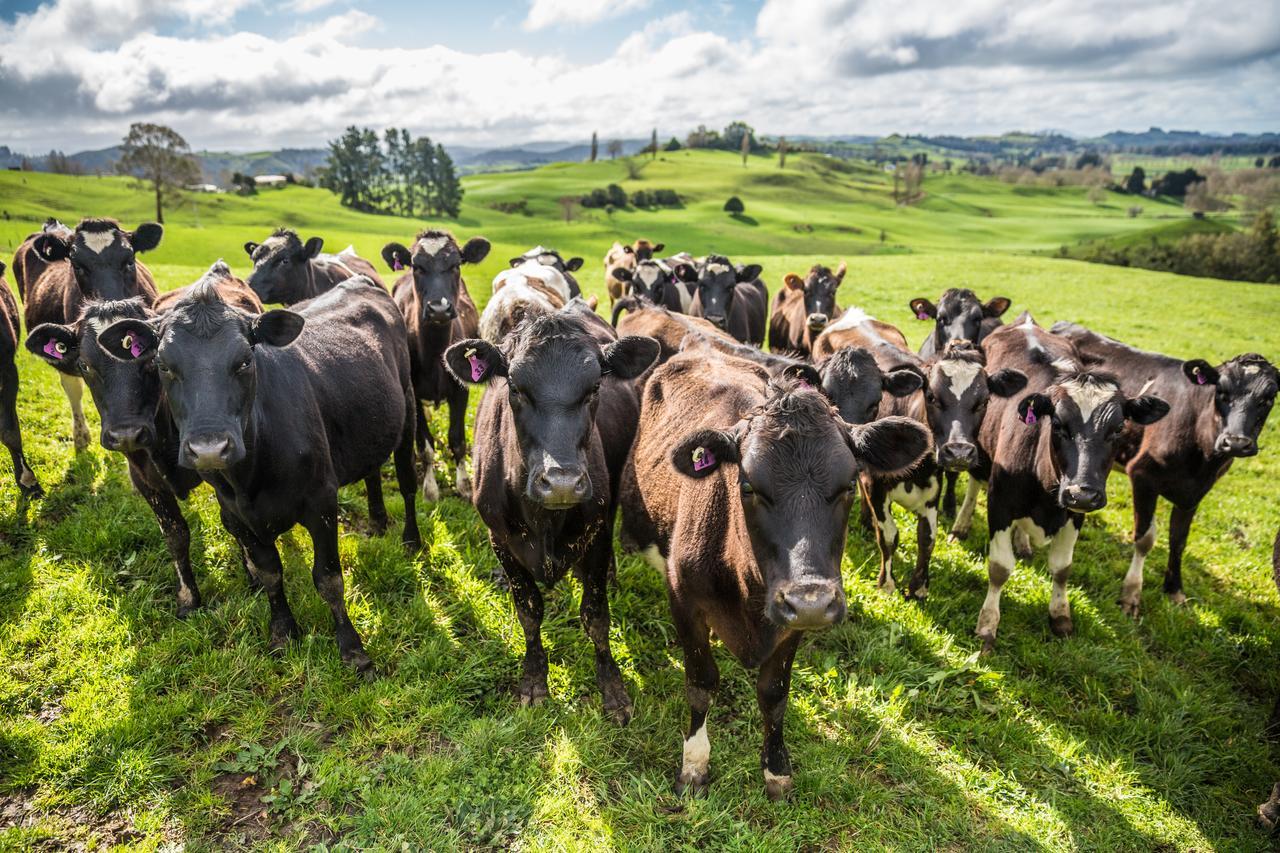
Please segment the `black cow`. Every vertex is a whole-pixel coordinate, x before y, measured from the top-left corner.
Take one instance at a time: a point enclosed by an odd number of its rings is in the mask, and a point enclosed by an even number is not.
[[[1138,349],[1071,323],[1057,323],[1051,330],[1071,340],[1086,360],[1096,362],[1117,375],[1125,394],[1152,392],[1170,403],[1171,413],[1147,429],[1135,425],[1126,431],[1116,462],[1128,473],[1133,491],[1135,549],[1120,599],[1122,609],[1133,617],[1140,612],[1144,562],[1156,539],[1155,511],[1159,496],[1172,503],[1169,525],[1169,557],[1164,579],[1164,591],[1175,605],[1186,601],[1182,587],[1181,564],[1191,524],[1200,503],[1236,459],[1257,454],[1257,439],[1275,402],[1278,386],[1278,371],[1260,355],[1248,352],[1215,367],[1200,359],[1186,361]]]
[[[570,569],[582,585],[581,621],[595,647],[597,680],[605,711],[624,724],[630,719],[632,704],[610,650],[607,582],[613,562],[612,539],[619,477],[631,444],[640,405],[632,379],[646,371],[659,354],[656,341],[642,337],[617,338],[611,327],[576,299],[562,310],[525,321],[510,334],[502,350],[479,338],[452,344],[445,357],[450,370],[462,382],[487,384],[475,419],[475,506],[488,527],[492,546],[509,582],[527,645],[518,693],[522,704],[537,704],[548,696],[547,661],[540,634],[543,612],[542,587],[549,590]]]
[[[657,305],[663,306],[673,313],[684,313],[684,305],[682,301],[682,290],[687,292],[685,284],[677,279],[664,262],[651,258],[636,261],[635,270],[622,267],[612,269],[612,277],[625,284],[625,294],[643,298]],[[617,310],[615,301],[615,315]]]
[[[1084,515],[1105,507],[1107,474],[1120,445],[1127,420],[1142,425],[1155,423],[1169,411],[1168,403],[1154,396],[1127,397],[1112,374],[1082,369],[1081,357],[1071,342],[1036,325],[1028,313],[1014,325],[999,328],[984,341],[989,369],[1017,369],[1028,377],[1028,393],[1019,400],[992,398],[978,437],[984,455],[970,473],[976,480],[988,482],[989,586],[976,629],[986,651],[993,649],[998,626],[1001,590],[1015,565],[1012,535],[1016,524],[1036,547],[1048,543],[1048,562],[1053,584],[1049,608],[1051,631],[1061,637],[1074,632],[1065,586]]]
[[[757,346],[763,345],[766,329],[767,291],[759,276],[762,268],[756,264],[735,267],[725,256],[709,255],[701,264],[679,263],[673,267],[674,274],[680,281],[696,285],[696,292],[688,312],[693,316],[702,317],[725,330],[737,340]]]
[[[295,231],[280,227],[261,243],[250,241],[243,246],[255,266],[246,281],[263,303],[277,303],[292,305],[319,295],[341,282],[356,275],[364,275],[379,285],[383,284],[373,265],[349,248],[338,255],[322,254],[323,238],[313,237],[303,243]]]
[[[369,679],[374,668],[346,611],[338,542],[338,487],[377,475],[381,464],[392,454],[405,509],[404,544],[413,550],[420,544],[414,505],[416,486],[413,464],[414,402],[402,317],[388,293],[365,277],[354,277],[295,311],[279,310],[253,315],[226,304],[214,287],[199,287],[159,319],[120,319],[98,334],[99,347],[122,360],[154,359],[177,432],[177,464],[196,469],[217,495],[224,525],[246,551],[270,603],[270,646],[278,649],[299,632],[286,598],[276,538],[300,522],[307,528],[314,545],[313,579],[334,617],[337,642],[343,660]]]
[[[42,496],[43,491],[24,454],[16,404],[19,387],[19,378],[15,360],[21,330],[18,307],[8,284],[4,277],[5,265],[0,262],[0,441],[9,451],[13,464],[20,502]]]

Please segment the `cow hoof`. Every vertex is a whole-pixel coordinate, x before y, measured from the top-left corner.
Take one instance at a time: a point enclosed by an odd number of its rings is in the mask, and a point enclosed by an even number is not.
[[[623,686],[620,683],[606,688],[603,692],[603,709],[614,722],[621,727],[627,726],[633,715],[633,703]]]
[[[927,585],[914,589],[908,589],[905,595],[906,600],[922,603],[927,599],[928,589]]]
[[[793,780],[791,775],[779,776],[765,772],[765,788],[767,797],[771,801],[778,801],[788,799],[793,791]]]
[[[535,707],[542,704],[549,696],[549,690],[544,676],[525,676],[522,680],[518,690],[518,694],[521,707]]]
[[[886,582],[879,584],[878,588],[881,593],[891,596],[896,592],[896,584],[890,577]]]
[[[201,607],[201,603],[197,601],[193,603],[181,603],[177,606],[176,613],[176,618],[180,620],[186,620],[190,615]]]
[[[967,540],[969,533],[969,528],[965,527],[966,528],[953,528],[950,533],[948,538],[951,543],[958,543]]]
[[[370,683],[376,680],[376,670],[372,661],[364,651],[356,651],[342,655],[344,663],[353,669],[365,682]]]
[[[1258,807],[1258,819],[1261,826],[1269,832],[1275,834],[1280,823],[1280,782],[1276,782],[1273,788],[1269,799]]]
[[[424,500],[428,503],[434,503],[439,501],[440,497],[440,490],[433,471],[429,469],[424,475],[421,492]]]
[[[269,643],[269,649],[271,653],[276,654],[282,653],[290,641],[298,636],[299,630],[296,624],[290,620],[287,624],[279,625],[272,625]]]
[[[685,796],[701,797],[706,795],[709,784],[709,773],[690,770],[682,770],[675,781],[675,791],[678,795]]]
[[[422,542],[419,534],[416,530],[412,531],[406,530],[402,537],[402,547],[411,555],[415,554],[422,550]]]
[[[1132,598],[1123,598],[1118,601],[1119,606],[1124,614],[1132,619],[1138,619],[1141,614],[1141,600],[1139,596]]]
[[[985,656],[990,654],[995,650],[996,636],[995,631],[979,631],[975,634],[982,640],[982,646],[979,654]]]
[[[457,474],[455,486],[458,497],[463,501],[470,502],[472,498],[472,486],[471,481],[464,469],[460,466]]]
[[[379,536],[385,534],[389,527],[390,522],[388,517],[384,515],[382,516],[370,516],[370,526],[373,534]]]
[[[1028,542],[1020,543],[1015,542],[1014,549],[1015,558],[1022,561],[1029,561],[1033,559],[1035,555],[1034,549]]]
[[[1074,632],[1073,621],[1069,615],[1050,616],[1050,627],[1053,634],[1058,637],[1066,637],[1071,636]]]
[[[1169,603],[1175,606],[1183,606],[1187,604],[1187,598],[1184,592],[1180,590],[1176,591],[1176,592],[1168,594]]]

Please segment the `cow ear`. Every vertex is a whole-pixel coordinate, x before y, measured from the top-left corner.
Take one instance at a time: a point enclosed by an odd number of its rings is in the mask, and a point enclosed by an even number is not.
[[[781,375],[805,387],[820,391],[822,387],[822,376],[814,366],[804,363],[793,363],[784,368]]]
[[[641,375],[657,360],[660,349],[658,342],[653,338],[641,336],[625,336],[603,348],[601,359],[602,372],[625,380],[633,379]]]
[[[917,319],[922,320],[928,320],[936,318],[937,311],[936,307],[930,300],[923,298],[917,298],[910,301],[909,305],[910,309]]]
[[[861,467],[872,474],[891,477],[900,475],[912,469],[928,451],[930,443],[930,434],[923,425],[910,418],[891,416],[863,425],[849,425],[848,432],[850,446]]]
[[[33,247],[38,255],[47,262],[55,263],[68,258],[70,254],[70,242],[56,235],[45,232],[36,237]]]
[[[622,251],[627,254],[635,254],[634,250],[632,246],[627,245],[622,247]]]
[[[462,248],[461,252],[462,262],[470,264],[475,264],[483,261],[490,251],[491,245],[489,241],[483,237],[473,237],[467,241]]]
[[[676,445],[671,454],[671,462],[678,472],[688,477],[699,479],[704,478],[716,472],[722,464],[737,464],[740,460],[738,445],[738,436],[733,432],[707,429],[694,432],[688,435]]]
[[[665,249],[665,243],[657,243],[652,246],[652,251],[655,255],[661,252]]]
[[[983,313],[985,317],[992,318],[1000,317],[1008,310],[1011,305],[1011,300],[1005,297],[994,297],[983,305]]]
[[[78,375],[75,366],[79,353],[79,338],[73,329],[67,326],[49,323],[39,325],[29,333],[25,341],[26,349],[61,372]]]
[[[1149,395],[1144,395],[1139,397],[1127,399],[1124,404],[1124,413],[1126,418],[1140,425],[1149,425],[1158,421],[1166,415],[1170,409],[1169,404],[1161,398]]]
[[[804,291],[804,281],[797,275],[793,273],[788,273],[784,278],[784,284],[788,289],[796,291]]]
[[[444,355],[445,364],[457,381],[463,384],[473,384],[486,382],[496,376],[507,377],[508,364],[501,351],[490,343],[480,339],[467,339],[454,344],[447,349]]]
[[[258,242],[250,241],[244,242],[244,249],[251,260],[259,246]]]
[[[157,329],[147,322],[136,318],[127,318],[113,323],[97,335],[98,346],[109,356],[119,361],[144,361],[154,357],[158,348],[159,338]]]
[[[275,309],[254,317],[250,330],[250,342],[255,345],[260,343],[275,347],[285,347],[294,341],[302,331],[305,321],[301,315],[295,312],[283,309]]]
[[[128,235],[130,244],[135,252],[146,252],[157,248],[163,236],[164,228],[160,223],[144,223]]]
[[[511,268],[517,268],[530,259],[523,256],[518,256],[509,259],[508,263]]]
[[[405,246],[398,242],[389,242],[383,247],[381,254],[387,266],[394,271],[402,271],[410,266],[411,254]]]
[[[611,270],[611,276],[615,279],[621,282],[628,282],[632,281],[633,277],[632,271],[624,267],[616,267]]]
[[[910,368],[903,367],[891,370],[883,374],[882,383],[882,389],[894,397],[904,397],[921,390],[924,385],[924,379],[919,372]]]
[[[837,288],[842,283],[847,271],[847,265],[845,261],[841,261],[834,274],[834,278],[836,282]]]
[[[583,266],[584,260],[582,257],[573,257],[564,263],[566,271],[573,272],[578,270]]]
[[[1182,366],[1184,374],[1191,383],[1199,385],[1217,384],[1220,378],[1217,370],[1206,361],[1202,359],[1195,359],[1184,362]]]
[[[675,266],[673,273],[678,280],[687,283],[692,283],[696,282],[698,277],[696,269],[692,265],[685,263],[680,263]]]
[[[751,282],[758,278],[763,270],[760,264],[748,264],[736,271],[736,280],[739,282]]]
[[[1017,406],[1017,412],[1020,420],[1027,425],[1036,425],[1040,419],[1052,416],[1054,410],[1052,402],[1049,397],[1041,393],[1032,393],[1023,398]]]
[[[3,276],[7,270],[7,266],[4,262],[0,262],[0,276]]]
[[[988,375],[987,380],[989,392],[996,397],[1008,398],[1021,391],[1026,387],[1029,378],[1023,373],[1015,369],[1002,369]]]
[[[313,259],[318,256],[322,249],[324,241],[319,237],[313,237],[308,239],[303,248],[302,254],[303,260],[308,260]]]

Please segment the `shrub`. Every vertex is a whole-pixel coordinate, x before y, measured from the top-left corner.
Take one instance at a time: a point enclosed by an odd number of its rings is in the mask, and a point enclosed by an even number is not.
[[[739,197],[735,196],[731,196],[725,203],[723,209],[724,211],[734,215],[739,215],[745,212],[745,206]]]
[[[1135,205],[1136,206],[1130,206],[1127,210],[1127,214],[1129,218],[1138,218],[1143,212],[1143,207]]]

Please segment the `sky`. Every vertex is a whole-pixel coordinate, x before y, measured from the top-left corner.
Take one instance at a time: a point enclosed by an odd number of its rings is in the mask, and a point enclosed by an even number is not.
[[[505,147],[550,140],[581,141],[597,130],[603,139],[682,135],[699,124],[718,128],[737,118],[773,135],[979,134],[1055,130],[1082,136],[1154,126],[1222,133],[1280,131],[1280,2],[1276,0],[606,0],[427,0],[0,0],[0,144],[25,153],[96,148],[118,143],[132,121],[153,121],[173,126],[195,149],[258,150],[281,147],[319,147],[348,125],[404,127],[448,144]]]

